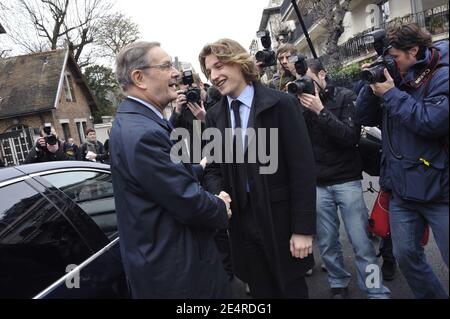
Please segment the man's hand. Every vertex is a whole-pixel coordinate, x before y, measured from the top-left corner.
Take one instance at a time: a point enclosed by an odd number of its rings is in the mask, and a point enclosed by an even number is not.
[[[187,105],[191,111],[194,116],[199,120],[203,122],[205,122],[206,118],[206,111],[204,107],[203,101],[201,101],[200,104],[188,102]]]
[[[205,170],[207,163],[207,157],[205,156],[200,162],[199,164],[202,166],[203,170]]]
[[[91,151],[88,151],[85,158],[91,161],[95,161],[94,162],[96,161],[97,154]]]
[[[186,96],[183,93],[185,92],[182,90],[178,90],[177,92],[178,96],[176,100],[175,112],[178,114],[181,114],[182,112],[183,107],[187,102]]]
[[[45,137],[39,137],[37,141],[37,145],[35,146],[42,148],[46,148],[46,146]]]
[[[309,235],[304,235],[294,234],[291,236],[290,243],[290,250],[291,254],[293,257],[302,259],[307,257],[308,255],[312,254],[313,250],[312,246],[313,236]]]
[[[231,199],[228,193],[221,191],[219,195],[215,195],[218,197],[225,203],[227,211],[228,217],[228,219],[230,219],[232,215],[232,212],[230,208]]]
[[[298,96],[300,102],[304,107],[318,115],[324,108],[324,107],[320,98],[317,90],[316,89],[315,95],[313,95],[305,93]]]
[[[263,67],[264,63],[259,61],[256,61],[256,66],[258,67],[260,75],[264,74],[264,70],[265,68]]]
[[[383,97],[386,92],[395,87],[394,81],[393,79],[386,68],[384,70],[384,74],[387,80],[388,81],[386,81],[382,83],[376,83],[369,85],[372,89],[374,94],[379,97]]]
[[[295,64],[291,63],[288,63],[288,69],[287,67],[288,72],[290,72],[292,76],[294,76],[297,80],[300,79],[301,76],[298,74],[295,68]]]

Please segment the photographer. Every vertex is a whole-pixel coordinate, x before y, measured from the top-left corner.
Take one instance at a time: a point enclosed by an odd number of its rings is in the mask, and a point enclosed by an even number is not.
[[[357,147],[360,136],[361,126],[354,122],[355,113],[354,104],[354,93],[350,90],[327,83],[326,77],[327,73],[321,61],[316,59],[308,61],[306,76],[293,84],[288,85],[289,91],[293,90],[292,85],[297,86],[297,95],[302,106],[316,161],[317,175],[317,240],[322,259],[326,267],[333,298],[347,298],[351,274],[345,269],[343,261],[343,253],[339,239],[339,224],[338,207],[349,239],[354,248],[359,287],[367,292],[368,298],[389,298],[390,292],[386,287],[370,288],[365,285],[368,274],[366,270],[368,266],[377,264],[377,258],[375,250],[367,234],[367,209],[364,202],[362,186],[362,166]]]
[[[449,115],[448,96],[449,90],[448,41],[437,42],[433,47],[430,34],[415,24],[411,23],[393,27],[388,33],[386,46],[383,53],[384,67],[379,70],[366,66],[364,72],[372,72],[375,80],[362,88],[357,100],[357,115],[363,125],[382,125],[383,143],[380,178],[380,186],[391,193],[389,212],[391,233],[394,253],[400,268],[416,298],[448,298],[447,293],[427,262],[423,248],[419,243],[423,235],[426,224],[430,225],[438,247],[448,268],[449,218],[449,184],[448,151]],[[396,68],[391,68],[390,59],[395,60]]]
[[[206,88],[198,75],[188,70],[183,72],[179,84],[179,89],[175,108],[169,120],[175,128],[184,128],[189,131],[190,141],[188,141],[190,162],[197,164],[194,158],[193,147],[193,138],[200,138],[202,150],[205,143],[201,138],[204,129],[206,129],[205,121],[206,115],[206,110],[218,102],[222,97],[219,91],[213,86]],[[230,282],[233,280],[234,276],[232,269],[230,247],[227,230],[223,229],[217,231],[214,237],[215,242],[219,252],[226,273]],[[194,92],[193,97],[189,100],[195,100],[197,94],[199,99],[198,101],[188,101],[188,93]],[[194,120],[201,121],[201,125],[194,125]],[[204,176],[198,176],[201,182]]]
[[[65,143],[57,138],[56,132],[54,128],[49,126],[45,126],[40,132],[40,136],[37,141],[35,147],[32,148],[25,161],[25,164],[46,162],[55,161],[63,161],[68,159],[65,153]]]
[[[98,142],[96,136],[96,132],[93,128],[86,130],[86,142],[81,145],[79,153],[79,160],[84,161],[90,161],[103,163],[109,158],[109,154],[105,151],[104,146],[99,140]]]
[[[269,86],[274,89],[281,91],[286,91],[288,83],[300,78],[301,74],[298,74],[296,70],[293,62],[290,62],[290,58],[298,54],[297,50],[293,44],[287,43],[280,46],[276,53],[276,58],[279,63],[279,72],[275,74]]]
[[[205,106],[208,96],[203,84],[198,75],[189,70],[183,72],[179,87],[178,96],[176,100],[176,105],[170,119],[170,121],[175,128],[185,128],[190,133],[189,150],[189,156],[192,164],[194,162],[193,149],[193,138],[200,138],[205,127],[206,110]],[[194,120],[201,121],[201,123],[194,124]]]

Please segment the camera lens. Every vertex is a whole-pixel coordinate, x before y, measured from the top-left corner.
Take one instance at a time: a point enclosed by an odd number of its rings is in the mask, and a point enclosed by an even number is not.
[[[256,60],[259,62],[264,62],[266,61],[267,53],[268,52],[262,51],[258,51],[255,55]]]
[[[200,99],[200,96],[196,89],[190,89],[192,90],[188,90],[186,94],[186,97],[189,102],[198,103]]]
[[[57,142],[56,136],[54,135],[48,135],[50,136],[46,136],[45,139],[46,144],[51,145],[55,145]]]
[[[375,75],[373,71],[374,70],[368,69],[367,70],[363,70],[361,73],[361,78],[362,80],[371,84],[375,83]]]
[[[303,82],[296,81],[289,84],[288,84],[287,88],[288,92],[292,94],[296,94],[300,95],[303,94],[305,85],[304,84]]]

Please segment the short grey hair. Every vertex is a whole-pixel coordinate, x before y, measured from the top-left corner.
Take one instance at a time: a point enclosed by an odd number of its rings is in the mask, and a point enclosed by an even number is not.
[[[119,53],[116,58],[116,77],[118,82],[121,86],[125,92],[129,86],[133,84],[131,77],[131,74],[134,70],[143,68],[148,66],[148,53],[152,48],[161,46],[159,42],[154,42],[139,41],[130,44],[123,48]]]

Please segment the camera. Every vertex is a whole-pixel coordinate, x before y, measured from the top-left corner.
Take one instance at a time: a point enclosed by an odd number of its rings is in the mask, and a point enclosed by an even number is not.
[[[192,70],[184,70],[182,74],[182,82],[184,85],[188,85],[188,89],[182,94],[185,94],[188,102],[200,104],[201,100],[201,93],[200,88],[197,88],[192,86],[194,82],[194,78]]]
[[[289,57],[289,62],[294,64],[295,69],[297,73],[302,77],[295,81],[288,84],[287,89],[290,94],[300,95],[304,93],[315,95],[315,88],[313,80],[310,77],[306,76],[306,74],[308,67],[306,61],[306,57],[301,54],[297,54]]]
[[[269,31],[265,30],[261,31],[257,31],[257,37],[261,39],[261,44],[263,45],[264,49],[265,50],[259,51],[258,51],[255,55],[257,62],[262,62],[261,67],[267,67],[274,66],[277,64],[275,52],[271,49],[271,39]]]
[[[46,144],[50,145],[54,145],[57,143],[57,139],[55,135],[51,133],[51,125],[47,124],[45,124],[44,129],[45,136],[44,136]]]
[[[301,76],[305,76],[308,68],[306,61],[306,57],[302,54],[297,54],[289,57],[289,62],[294,64],[296,72]]]
[[[369,67],[361,72],[361,79],[365,81],[370,84],[384,82],[386,81],[386,77],[384,75],[384,69],[386,68],[396,83],[400,77],[400,76],[395,60],[392,56],[387,53],[390,47],[387,41],[386,34],[385,30],[379,29],[381,30],[376,30],[367,34],[364,38],[366,44],[373,44],[374,47],[379,56]]]
[[[377,83],[385,82],[387,80],[384,74],[384,69],[386,68],[390,74],[394,73],[396,69],[396,64],[394,58],[388,55],[378,57],[376,61],[373,63],[366,69],[361,72],[361,78],[370,84]]]
[[[307,94],[315,95],[315,90],[314,81],[308,76],[304,75],[299,79],[295,81],[288,84],[287,88],[288,92],[292,94],[299,95],[306,93]]]

